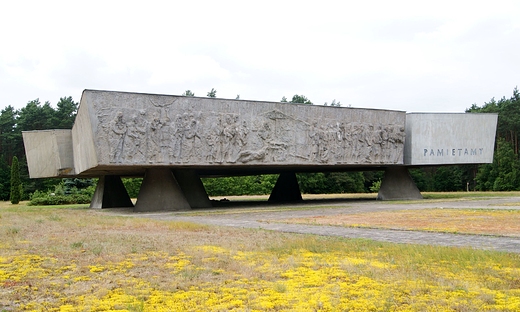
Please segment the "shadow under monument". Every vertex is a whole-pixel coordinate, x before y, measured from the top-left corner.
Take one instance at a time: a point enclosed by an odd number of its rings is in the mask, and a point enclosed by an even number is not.
[[[221,200],[211,200],[212,206],[211,208],[200,208],[192,209],[192,211],[211,210],[225,208],[256,208],[278,207],[282,208],[300,207],[304,208],[316,205],[325,205],[352,204],[358,202],[362,202],[377,201],[374,195],[374,198],[366,198],[362,197],[356,198],[320,198],[306,199],[296,202],[274,202],[266,200],[228,200],[225,198]]]

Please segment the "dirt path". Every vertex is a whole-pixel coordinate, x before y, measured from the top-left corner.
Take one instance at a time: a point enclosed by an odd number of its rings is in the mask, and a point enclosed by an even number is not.
[[[265,203],[237,202],[223,203],[226,207],[203,210],[199,209],[188,212],[172,212],[132,214],[128,212],[112,210],[111,213],[126,214],[155,219],[186,221],[211,225],[261,229],[286,232],[370,239],[380,241],[399,243],[407,243],[465,247],[520,253],[520,238],[479,235],[439,233],[419,231],[355,228],[333,226],[279,223],[282,219],[355,213],[413,209],[452,208],[491,209],[520,209],[520,197],[490,197],[486,198],[475,198],[467,200],[456,199],[452,200],[429,200],[408,202],[386,202],[371,200],[314,200],[295,205],[276,206]]]

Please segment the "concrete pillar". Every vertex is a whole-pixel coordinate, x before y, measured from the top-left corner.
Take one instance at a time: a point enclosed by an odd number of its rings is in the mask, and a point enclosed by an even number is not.
[[[106,176],[101,176],[98,181],[95,192],[91,201],[90,208],[107,208],[130,207],[134,206],[129,196],[127,191],[122,182],[121,178],[119,176],[110,175]]]
[[[423,199],[421,194],[415,183],[409,173],[407,167],[403,166],[393,166],[386,168],[385,172],[377,198],[379,200],[410,200]]]
[[[175,177],[191,208],[211,208],[212,206],[211,202],[206,191],[202,182],[195,170],[185,169],[178,170],[173,170],[174,177]]]
[[[268,200],[268,201],[273,202],[293,202],[302,201],[302,198],[295,172],[284,172],[280,174]]]
[[[136,212],[163,211],[189,210],[191,208],[187,200],[175,178],[172,172],[169,168],[151,168],[145,170],[145,176],[142,183],[134,210]]]

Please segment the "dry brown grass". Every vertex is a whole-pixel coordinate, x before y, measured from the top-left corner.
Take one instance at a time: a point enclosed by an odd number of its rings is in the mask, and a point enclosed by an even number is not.
[[[80,310],[97,310],[120,309],[132,311],[158,310],[150,301],[153,294],[160,293],[165,301],[173,296],[185,294],[188,299],[199,294],[205,298],[209,295],[231,289],[230,302],[241,293],[246,292],[244,310],[267,310],[303,310],[290,305],[267,309],[273,298],[293,296],[292,304],[307,304],[312,294],[323,294],[330,285],[333,298],[343,298],[345,305],[360,301],[359,295],[383,287],[390,299],[404,305],[418,299],[412,294],[426,284],[440,296],[421,299],[427,305],[432,303],[450,306],[444,300],[461,285],[469,285],[484,295],[493,290],[493,298],[503,296],[504,291],[513,295],[520,272],[516,255],[466,249],[390,244],[360,240],[290,234],[252,229],[240,229],[208,226],[176,221],[160,221],[128,216],[112,216],[105,211],[88,209],[84,206],[68,207],[36,207],[0,203],[0,232],[3,236],[0,246],[0,289],[0,310],[55,310],[68,305]],[[378,303],[378,299],[387,300],[375,292],[364,299],[364,304],[376,304],[382,308],[386,303]],[[212,308],[216,311],[232,309],[233,305],[217,308],[198,305],[192,311]],[[329,270],[337,267],[345,277],[339,280]],[[356,285],[357,279],[371,284],[358,283],[359,288],[346,295],[347,288]],[[300,270],[307,273],[301,275],[301,280],[287,276]],[[119,291],[127,296],[124,304],[117,304]],[[265,298],[265,306],[255,304],[258,300],[249,293]],[[304,286],[319,284],[314,278],[325,280],[322,286]],[[164,305],[164,310],[172,310],[171,306]],[[482,304],[475,300],[471,307]],[[480,280],[484,274],[490,279]],[[190,265],[181,265],[185,259]]]
[[[391,229],[417,230],[490,235],[520,236],[520,211],[516,210],[485,210],[463,209],[419,209],[415,210],[389,211],[352,214],[344,214],[328,216],[318,216],[306,218],[296,218],[284,220],[289,223],[300,223],[341,226],[382,228]]]
[[[226,256],[207,261],[207,252],[193,252],[193,246],[208,245],[217,245],[232,251],[262,250],[283,243],[285,235],[262,231],[212,227],[185,222],[171,221],[157,221],[132,217],[119,217],[107,215],[104,211],[87,209],[84,205],[77,208],[55,207],[34,207],[3,202],[0,206],[0,232],[4,238],[0,245],[0,265],[3,259],[14,258],[24,255],[38,259],[54,259],[53,261],[45,260],[44,270],[61,272],[69,270],[68,266],[73,266],[74,276],[71,277],[73,288],[66,284],[57,284],[53,276],[43,279],[30,278],[19,281],[10,279],[0,284],[0,311],[15,309],[15,302],[45,302],[51,300],[52,294],[61,293],[66,297],[84,293],[93,293],[100,297],[104,296],[109,290],[117,286],[114,281],[125,281],[137,276],[141,279],[151,281],[155,284],[187,289],[191,286],[206,282],[219,283],[227,279],[233,278],[232,273],[221,274],[220,270],[227,272],[239,272],[248,277],[253,273],[251,268],[232,261]],[[172,278],[172,269],[168,267],[169,256],[190,253],[190,261],[193,265],[207,267],[204,271],[185,269]],[[92,280],[80,280],[84,276],[88,276],[91,266],[112,267],[114,276],[106,281]],[[127,261],[129,257],[133,259],[132,268],[118,274],[116,266]]]

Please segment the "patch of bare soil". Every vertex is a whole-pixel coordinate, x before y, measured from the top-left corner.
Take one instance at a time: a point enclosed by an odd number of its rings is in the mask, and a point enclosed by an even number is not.
[[[287,219],[282,221],[290,223],[315,224],[354,227],[366,227],[377,228],[442,232],[476,234],[511,236],[520,236],[520,211],[512,210],[485,210],[463,209],[419,209],[417,210],[406,210],[382,212],[373,212],[354,214],[343,214],[327,216],[319,216]]]

